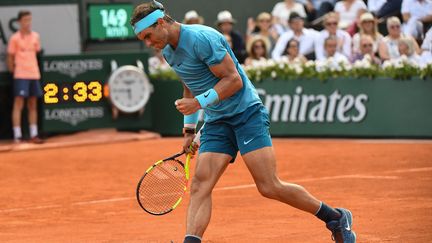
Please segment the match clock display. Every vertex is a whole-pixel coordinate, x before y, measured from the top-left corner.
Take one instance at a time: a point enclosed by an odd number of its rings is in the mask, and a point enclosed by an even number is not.
[[[63,56],[45,56],[43,60],[43,72],[41,82],[43,92],[41,109],[42,128],[44,132],[60,132],[77,131],[98,128],[112,128],[132,130],[150,129],[152,121],[150,115],[151,111],[150,98],[152,87],[144,71],[144,64],[148,58],[148,53],[123,53],[105,54],[92,54],[75,55]],[[117,64],[115,70],[111,67],[112,62]],[[140,68],[135,65],[141,63]]]
[[[78,81],[73,83],[65,83],[61,84],[55,83],[46,83],[43,88],[44,92],[43,100],[45,104],[55,104],[65,102],[75,102],[79,103],[88,102],[99,102],[103,97],[103,87],[100,81],[94,81],[86,82],[82,81]]]

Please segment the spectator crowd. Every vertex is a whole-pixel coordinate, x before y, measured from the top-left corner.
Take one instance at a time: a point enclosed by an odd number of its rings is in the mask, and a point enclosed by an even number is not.
[[[353,63],[366,59],[373,64],[381,65],[386,61],[394,61],[402,58],[418,65],[432,64],[432,8],[432,0],[285,0],[276,4],[271,12],[263,12],[247,20],[247,32],[243,34],[235,29],[237,21],[229,11],[225,10],[218,13],[215,26],[226,38],[239,62],[246,66],[250,66],[257,62],[271,59],[277,61],[282,60],[288,63],[297,63],[304,64],[309,60],[342,62]],[[194,9],[185,14],[183,24],[206,24],[204,17],[200,16]],[[168,67],[158,52],[149,64],[151,70],[164,69]]]

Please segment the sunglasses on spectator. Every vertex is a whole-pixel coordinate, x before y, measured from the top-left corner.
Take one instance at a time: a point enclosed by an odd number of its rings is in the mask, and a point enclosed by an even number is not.
[[[264,48],[264,46],[262,45],[254,45],[253,48]]]
[[[262,19],[258,21],[261,22],[265,22],[269,23],[272,21],[269,19]]]
[[[373,47],[373,44],[364,44],[361,46],[366,47]]]
[[[289,48],[298,48],[298,45],[289,45]]]
[[[399,29],[400,27],[400,25],[394,25],[389,27],[391,29]]]

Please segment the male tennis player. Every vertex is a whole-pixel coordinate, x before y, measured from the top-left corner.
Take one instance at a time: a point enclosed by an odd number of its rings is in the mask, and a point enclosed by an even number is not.
[[[188,149],[195,135],[195,128],[198,120],[197,111],[202,108],[205,112],[205,125],[201,132],[201,143],[195,171],[191,186],[191,192],[187,218],[187,227],[184,243],[200,242],[210,220],[212,205],[211,193],[214,187],[220,177],[239,151],[253,177],[259,191],[263,196],[280,201],[296,208],[313,214],[325,222],[336,242],[355,242],[356,237],[352,229],[352,216],[350,211],[342,208],[333,208],[318,200],[310,194],[301,186],[281,181],[276,174],[275,157],[269,132],[269,121],[268,114],[253,86],[235,57],[223,35],[212,28],[200,25],[183,25],[173,20],[166,12],[160,3],[154,1],[136,6],[132,17],[131,23],[138,38],[150,47],[163,50],[164,57],[182,80],[184,88],[183,98],[175,101],[176,108],[184,115],[184,149],[188,152],[196,152]]]

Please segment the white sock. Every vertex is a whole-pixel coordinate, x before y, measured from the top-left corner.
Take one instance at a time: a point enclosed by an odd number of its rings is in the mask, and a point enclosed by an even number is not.
[[[14,139],[21,139],[22,137],[21,127],[17,126],[18,127],[13,127]]]
[[[202,238],[201,237],[194,235],[187,234],[186,233],[185,238],[190,237],[197,239],[199,239],[201,242]]]
[[[32,138],[38,136],[38,128],[36,124],[32,124],[28,127],[30,128],[30,137]]]
[[[322,200],[320,203],[320,206],[314,215],[316,216],[321,209],[321,208],[323,204]]]

